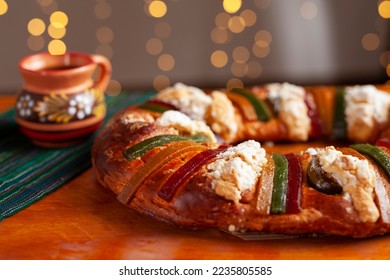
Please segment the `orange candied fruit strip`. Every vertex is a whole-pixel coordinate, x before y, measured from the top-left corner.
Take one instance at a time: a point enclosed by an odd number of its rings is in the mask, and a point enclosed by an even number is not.
[[[256,112],[253,107],[251,103],[244,97],[236,94],[231,93],[227,93],[227,97],[233,102],[233,104],[237,106],[244,117],[247,121],[254,121],[258,120]]]
[[[268,215],[270,212],[272,197],[273,187],[274,171],[275,167],[272,158],[267,156],[268,162],[264,168],[261,174],[258,184],[258,192],[256,198],[255,208],[258,213],[262,215]]]
[[[207,149],[205,146],[196,143],[192,141],[181,141],[179,142],[174,142],[170,143],[163,149],[142,166],[131,178],[128,183],[126,187],[121,191],[117,197],[120,202],[124,204],[128,204],[132,199],[137,191],[147,179],[149,177],[160,168],[171,160],[187,152],[193,151],[197,152],[201,152]]]

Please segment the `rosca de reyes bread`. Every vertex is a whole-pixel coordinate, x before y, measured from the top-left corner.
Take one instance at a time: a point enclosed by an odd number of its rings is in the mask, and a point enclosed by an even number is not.
[[[95,140],[92,150],[92,160],[96,175],[101,184],[114,192],[121,203],[141,213],[181,227],[192,228],[213,228],[236,233],[323,234],[362,237],[386,234],[390,229],[390,141],[388,140],[390,97],[385,86],[312,87],[308,88],[282,83],[242,89],[203,91],[197,88],[179,84],[161,91],[145,103],[130,107],[112,117]],[[305,142],[315,138],[327,139],[329,146],[318,148],[314,147],[296,153],[280,154],[270,154],[261,146],[264,141]],[[335,147],[339,140],[351,144]]]

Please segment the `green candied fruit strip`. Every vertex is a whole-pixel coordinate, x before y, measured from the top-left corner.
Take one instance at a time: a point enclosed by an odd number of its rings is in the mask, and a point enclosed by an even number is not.
[[[140,105],[139,108],[155,112],[159,113],[163,113],[172,109],[156,104],[145,103],[145,104]]]
[[[388,177],[390,178],[390,158],[383,150],[376,146],[374,146],[370,144],[353,144],[355,145],[351,145],[351,147],[360,153],[365,155],[369,157],[373,160],[379,165],[380,165]]]
[[[336,140],[342,140],[346,139],[347,129],[347,125],[345,117],[345,106],[346,108],[345,99],[345,88],[343,87],[337,87],[336,92],[334,104],[333,126],[333,135]]]
[[[194,135],[190,136],[184,136],[169,134],[164,135],[158,135],[144,140],[134,145],[127,149],[123,153],[124,157],[129,161],[135,160],[136,158],[140,157],[146,153],[154,148],[173,142],[184,141],[188,141],[190,140],[198,143],[207,142],[211,140],[205,136],[201,134]]]
[[[256,113],[258,119],[262,121],[268,121],[272,116],[271,112],[266,104],[261,100],[257,98],[254,94],[247,90],[240,88],[235,88],[230,91],[237,94],[238,94],[246,98],[252,105]]]
[[[288,184],[288,162],[285,156],[281,154],[273,154],[272,157],[274,161],[275,165],[274,177],[273,182],[273,188],[271,204],[271,208],[270,210],[271,214],[284,214],[286,211],[287,192]]]
[[[203,134],[194,134],[196,135],[184,136],[188,139],[186,140],[191,140],[197,143],[209,142],[212,140],[205,135]]]

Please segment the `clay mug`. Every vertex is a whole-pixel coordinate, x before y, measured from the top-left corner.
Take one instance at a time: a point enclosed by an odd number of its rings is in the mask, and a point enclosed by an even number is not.
[[[28,56],[22,59],[19,64],[19,70],[24,81],[23,86],[18,95],[15,106],[16,120],[23,134],[30,138],[35,145],[46,147],[64,147],[84,140],[92,134],[100,125],[105,117],[106,109],[104,93],[111,76],[111,65],[108,59],[101,55],[70,52],[63,55],[52,55],[48,53],[40,53]],[[96,79],[94,74],[97,69],[99,74]]]

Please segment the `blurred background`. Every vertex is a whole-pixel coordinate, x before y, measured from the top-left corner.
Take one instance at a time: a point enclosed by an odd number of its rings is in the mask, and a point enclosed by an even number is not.
[[[202,87],[228,87],[286,81],[304,85],[320,84],[373,83],[387,83],[390,79],[390,0],[290,0],[254,0],[250,1],[232,0],[134,0],[130,1],[116,0],[0,0],[0,93],[16,94],[22,83],[17,66],[20,59],[27,55],[40,52],[49,52],[53,54],[62,54],[67,51],[77,51],[102,54],[109,58],[113,66],[113,75],[107,92],[114,95],[123,90],[157,90],[179,82]]]

